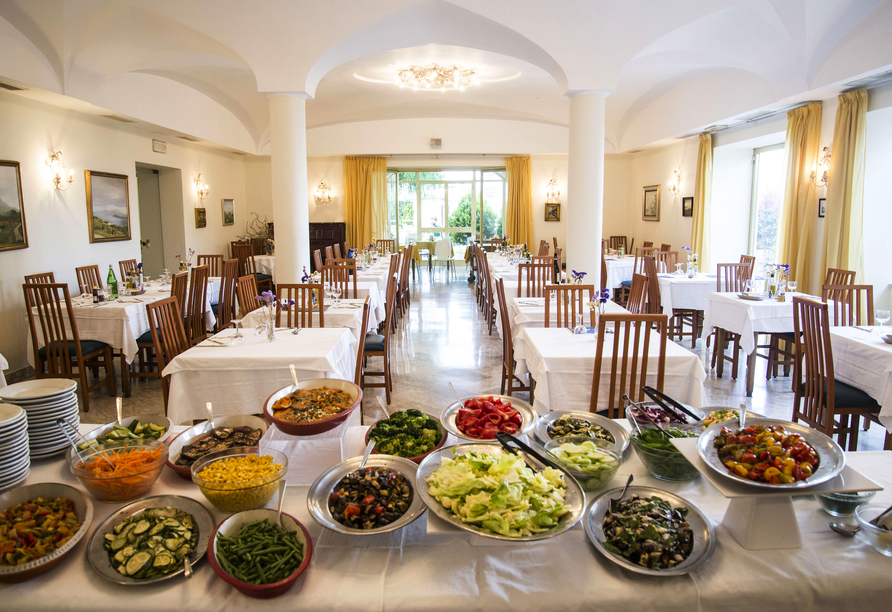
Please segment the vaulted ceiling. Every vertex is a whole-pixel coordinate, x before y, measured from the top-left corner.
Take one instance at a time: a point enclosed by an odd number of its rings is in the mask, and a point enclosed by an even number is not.
[[[75,101],[253,154],[268,150],[269,114],[266,93],[288,91],[306,93],[308,127],[403,118],[482,118],[568,125],[568,96],[583,91],[607,91],[607,150],[620,152],[643,147],[754,111],[837,94],[853,79],[888,70],[892,63],[892,2],[877,0],[450,0],[325,0],[247,2],[239,0],[0,0],[0,79],[26,86],[32,95],[62,104]],[[394,78],[394,66],[435,62],[473,66],[489,79],[520,73],[515,79],[480,84],[461,92],[412,91],[354,77]]]

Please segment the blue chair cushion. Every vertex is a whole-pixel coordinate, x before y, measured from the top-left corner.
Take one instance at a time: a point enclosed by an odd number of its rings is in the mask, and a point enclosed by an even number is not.
[[[377,334],[371,333],[366,336],[365,343],[365,351],[370,352],[384,352],[385,348],[385,336]]]
[[[846,408],[859,408],[880,409],[880,405],[875,400],[862,390],[837,380],[835,382],[835,405],[837,409]],[[803,383],[801,392],[805,393],[805,384]]]
[[[215,316],[219,315],[218,314],[219,307],[219,303],[214,303],[216,304],[211,304],[211,309]]]
[[[272,280],[272,276],[267,274],[257,273],[256,276],[257,281],[259,282],[261,281]]]
[[[82,355],[87,355],[101,350],[109,346],[107,344],[99,341],[86,340],[84,341],[80,341]],[[68,355],[72,357],[76,356],[76,348],[73,340],[67,341],[68,347]],[[39,357],[46,359],[46,347],[41,347],[38,351]]]
[[[621,282],[621,286],[628,288],[631,288],[632,282],[633,281],[629,280],[627,281],[623,281]]]
[[[149,344],[149,345],[153,344],[153,340],[152,336],[151,331],[147,331],[137,339],[137,345],[145,344]]]

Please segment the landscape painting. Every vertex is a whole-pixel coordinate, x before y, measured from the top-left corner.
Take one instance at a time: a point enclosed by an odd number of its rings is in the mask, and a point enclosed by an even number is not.
[[[222,199],[222,210],[223,226],[227,226],[234,225],[234,199]]]
[[[18,162],[10,161],[0,161],[0,251],[27,248],[28,244],[21,186],[20,167]]]
[[[128,176],[86,170],[85,174],[86,194],[88,217],[91,221],[90,236],[90,243],[131,240],[128,183]]]

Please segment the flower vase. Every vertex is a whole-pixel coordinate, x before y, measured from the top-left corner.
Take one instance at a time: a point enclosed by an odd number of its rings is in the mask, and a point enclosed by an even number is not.
[[[273,342],[276,340],[275,333],[275,319],[271,316],[267,316],[266,321],[266,337],[268,342]]]
[[[694,278],[694,264],[692,261],[688,261],[686,270],[686,274],[688,278]]]

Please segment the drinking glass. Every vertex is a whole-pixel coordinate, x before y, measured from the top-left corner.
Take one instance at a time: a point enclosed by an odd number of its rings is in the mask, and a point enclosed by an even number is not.
[[[883,309],[876,309],[875,312],[875,320],[880,324],[878,331],[879,335],[883,336],[883,325],[890,320],[890,311]]]
[[[684,264],[680,263],[676,263],[676,270],[675,274],[680,275],[684,274],[683,273],[682,268]]]
[[[80,286],[81,292],[81,304],[85,305],[92,302],[92,291],[89,285],[85,284]]]
[[[334,299],[334,304],[332,305],[336,308],[339,307],[340,302],[341,290],[340,286],[335,285],[332,289],[332,295]]]
[[[753,292],[754,283],[753,280],[747,280],[746,283],[746,293],[748,294],[752,294]]]
[[[241,324],[241,319],[233,319],[230,321],[234,324],[235,330],[235,334],[231,336],[229,344],[231,345],[244,344],[244,336],[240,333],[239,328],[240,322]]]
[[[796,281],[787,281],[787,288],[791,294],[795,292],[795,291],[798,286],[798,282]]]
[[[580,335],[581,334],[585,334],[586,329],[584,323],[584,314],[576,314],[576,325],[573,330],[574,334]]]

